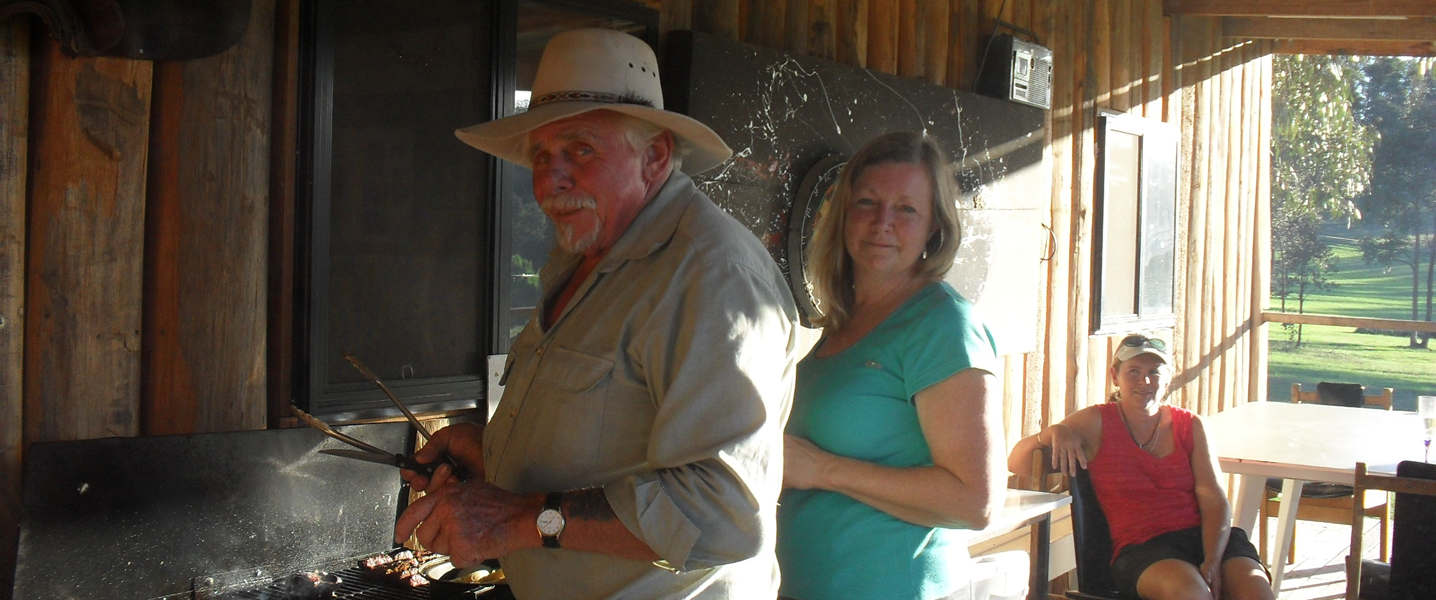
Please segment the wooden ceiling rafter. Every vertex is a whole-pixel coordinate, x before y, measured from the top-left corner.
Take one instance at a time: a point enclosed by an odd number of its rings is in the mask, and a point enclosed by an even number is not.
[[[1322,54],[1396,56],[1436,56],[1436,0],[1163,0],[1164,12],[1170,16],[1178,16],[1221,19],[1223,35],[1230,40],[1276,40],[1272,51],[1282,54]]]
[[[1217,17],[1221,16],[1276,17],[1376,18],[1385,17],[1436,17],[1436,3],[1429,0],[1190,0],[1163,0],[1164,12],[1169,15]]]
[[[1402,19],[1354,18],[1350,19],[1316,18],[1232,17],[1222,17],[1224,36],[1245,39],[1366,40],[1395,41],[1436,41],[1436,19],[1426,18]]]

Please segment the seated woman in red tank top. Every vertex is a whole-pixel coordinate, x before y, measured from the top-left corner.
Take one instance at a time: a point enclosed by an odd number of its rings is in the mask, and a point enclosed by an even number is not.
[[[1198,415],[1162,402],[1172,362],[1164,340],[1131,334],[1122,341],[1112,359],[1111,374],[1118,388],[1104,404],[1086,407],[1062,421],[1018,442],[1008,458],[1012,472],[1029,472],[1033,449],[1049,446],[1054,468],[1071,475],[1079,468],[1087,468],[1098,500],[1108,520],[1113,545],[1112,576],[1126,597],[1154,600],[1195,598],[1271,600],[1270,580],[1244,530],[1230,527],[1230,508],[1216,473],[1218,469]]]

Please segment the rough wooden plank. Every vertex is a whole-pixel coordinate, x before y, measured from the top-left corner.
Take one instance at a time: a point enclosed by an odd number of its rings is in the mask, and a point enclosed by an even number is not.
[[[1198,16],[1282,16],[1305,17],[1311,16],[1332,17],[1375,17],[1390,16],[1429,17],[1436,16],[1436,4],[1426,0],[1263,0],[1256,2],[1249,0],[1164,0],[1165,13]]]
[[[1270,294],[1270,267],[1271,263],[1270,222],[1270,158],[1268,152],[1260,152],[1257,157],[1256,202],[1254,213],[1256,218],[1253,257],[1254,271],[1251,294],[1251,307],[1254,320],[1254,332],[1251,339],[1250,394],[1253,399],[1263,399],[1267,397],[1268,340],[1269,330],[1257,316],[1266,309]],[[1268,48],[1263,48],[1258,87],[1262,95],[1255,108],[1259,111],[1258,147],[1263,149],[1270,148],[1272,125],[1272,101],[1270,94],[1272,87],[1272,56],[1267,52]]]
[[[869,16],[870,12],[868,0],[831,0],[836,4],[835,27],[837,34],[835,41],[835,57],[838,62],[864,68],[868,63],[869,25]]]
[[[1207,137],[1202,135],[1209,113],[1205,108],[1210,92],[1204,88],[1210,65],[1201,36],[1201,19],[1183,17],[1174,26],[1179,42],[1183,153],[1180,169],[1179,199],[1185,204],[1186,226],[1181,231],[1186,236],[1183,257],[1177,264],[1186,281],[1181,290],[1180,312],[1182,337],[1180,341],[1181,367],[1174,378],[1173,387],[1181,390],[1181,405],[1191,410],[1199,404],[1200,391],[1195,380],[1203,367],[1203,350],[1199,343],[1201,322],[1202,263],[1205,257],[1205,180],[1208,172],[1205,161]]]
[[[920,78],[924,76],[922,58],[925,51],[925,30],[920,23],[919,0],[896,0],[898,15],[898,74],[903,77]]]
[[[1138,32],[1133,30],[1132,0],[1110,0],[1109,11],[1110,26],[1107,32],[1109,39],[1111,83],[1111,108],[1120,112],[1128,112],[1133,106],[1133,82],[1134,65],[1133,54],[1140,51],[1132,36]]]
[[[724,38],[736,40],[740,39],[739,0],[693,0],[693,26],[696,30],[716,35]]]
[[[1067,376],[1071,387],[1072,401],[1076,407],[1083,407],[1101,400],[1087,397],[1086,387],[1077,383],[1085,380],[1089,363],[1087,339],[1090,331],[1091,265],[1092,216],[1095,203],[1096,144],[1095,139],[1096,110],[1106,102],[1110,89],[1107,38],[1098,31],[1107,20],[1103,0],[1096,0],[1092,11],[1076,22],[1074,28],[1087,32],[1086,49],[1090,57],[1087,61],[1094,68],[1089,72],[1079,70],[1076,100],[1080,102],[1080,108],[1074,106],[1074,159],[1073,190],[1074,208],[1071,221],[1070,278],[1072,301],[1068,309],[1069,347]]]
[[[786,2],[770,1],[760,2],[750,2],[746,4],[746,13],[744,17],[744,41],[752,44],[774,49],[785,49],[784,34],[786,7]]]
[[[1038,350],[1025,354],[1022,366],[1024,372],[1021,402],[1022,409],[1020,429],[1015,437],[1009,437],[1009,442],[1014,444],[1022,437],[1040,430],[1045,398],[1043,383],[1045,371],[1045,355],[1040,344]],[[1041,2],[1034,6],[1033,29],[1044,43],[1052,44],[1055,27],[1055,9],[1051,3]],[[1054,118],[1049,110],[1044,129],[1043,162],[1055,169],[1055,162],[1052,151]],[[1036,331],[1046,334],[1049,308],[1047,301],[1038,303]],[[1050,297],[1051,289],[1048,276],[1039,277],[1036,293],[1043,298]],[[954,17],[958,14],[957,6],[965,3],[958,1],[949,6]],[[1055,251],[1054,242],[1048,239],[1047,251]],[[961,46],[955,40],[950,40],[949,47],[954,49]],[[950,23],[949,31],[957,31],[957,23]],[[1054,194],[1059,182],[1053,177]],[[957,85],[959,80],[949,79],[950,85]],[[951,57],[949,63],[957,63],[958,57]],[[1049,199],[1049,221],[1053,202]],[[1040,264],[1045,272],[1048,266],[1045,262]]]
[[[1066,309],[1071,300],[1069,277],[1072,199],[1074,158],[1073,153],[1073,130],[1075,119],[1078,72],[1083,61],[1078,61],[1079,38],[1073,26],[1078,8],[1075,3],[1059,3],[1054,10],[1054,30],[1068,32],[1059,38],[1061,44],[1054,49],[1053,110],[1049,112],[1050,148],[1053,180],[1050,222],[1052,249],[1047,265],[1048,291],[1045,310],[1047,319],[1042,349],[1044,358],[1042,386],[1043,398],[1041,419],[1038,426],[1059,422],[1070,412],[1072,407],[1067,387],[1066,360],[1069,315]]]
[[[660,31],[663,36],[672,31],[693,29],[694,9],[694,0],[664,0],[659,9],[659,25]],[[276,25],[278,31],[285,31],[288,17],[283,15],[288,11],[282,7],[289,1],[285,0],[278,5],[281,22]],[[277,49],[285,47],[288,43],[280,39]]]
[[[838,0],[808,0],[807,11],[807,48],[810,55],[831,60],[845,60],[838,58],[838,46],[836,34],[838,24]]]
[[[1143,7],[1141,44],[1144,49],[1145,69],[1143,77],[1143,114],[1148,118],[1166,121],[1163,101],[1166,94],[1167,76],[1170,72],[1169,45],[1167,39],[1170,34],[1167,21],[1160,13],[1160,6],[1151,2],[1143,2],[1138,5]]]
[[[947,79],[951,87],[971,90],[975,88],[976,65],[980,57],[983,42],[978,33],[981,16],[980,7],[972,0],[957,0],[950,3],[950,54]]]
[[[23,353],[25,281],[26,209],[26,177],[29,107],[30,23],[23,19],[11,19],[0,24],[0,596],[12,588],[15,559],[20,503],[23,442]]]
[[[45,38],[36,45],[31,123],[30,202],[26,295],[24,426],[26,442],[136,435],[138,431],[141,294],[147,130],[152,69],[150,62],[104,58],[74,59],[64,56],[57,43]]]
[[[945,85],[949,58],[949,34],[950,4],[949,0],[921,0],[918,5],[923,39],[922,58],[921,56],[923,76],[928,82],[938,85]]]
[[[787,0],[783,34],[786,42],[784,46],[789,52],[800,55],[809,55],[813,53],[809,46],[810,36],[809,29],[810,21],[808,0]]]
[[[1113,104],[1113,86],[1112,71],[1113,59],[1112,2],[1117,0],[1092,0],[1091,22],[1089,25],[1091,42],[1087,49],[1089,61],[1092,65],[1092,75],[1093,97],[1096,109],[1117,109]]]
[[[1214,309],[1220,312],[1214,324],[1216,332],[1213,341],[1220,352],[1219,383],[1211,412],[1218,412],[1230,402],[1233,389],[1235,354],[1235,315],[1239,274],[1236,259],[1237,250],[1241,247],[1238,228],[1240,209],[1243,199],[1240,194],[1241,154],[1241,73],[1239,52],[1224,50],[1224,70],[1222,75],[1224,130],[1219,132],[1226,144],[1223,154],[1225,165],[1223,173],[1226,179],[1222,196],[1223,228],[1220,232],[1223,260]]]
[[[869,26],[867,68],[895,75],[898,71],[898,23],[899,13],[897,3],[878,0],[869,2]]]
[[[251,5],[250,22],[240,43],[218,55],[190,61],[161,63],[158,68],[153,128],[150,203],[151,251],[147,252],[144,432],[149,435],[254,429],[266,426],[265,365],[269,175],[275,0],[255,0]]]
[[[297,199],[297,162],[294,149],[298,147],[300,0],[280,0],[276,3],[275,34],[274,87],[272,110],[275,121],[270,153],[271,171],[268,213],[269,219],[269,289],[266,381],[268,404],[266,420],[270,428],[278,427],[280,420],[288,415],[293,379],[294,320],[295,210]],[[665,17],[670,25],[691,22],[691,0],[664,3]],[[681,17],[669,13],[670,7],[687,6],[687,12]]]
[[[1345,19],[1238,17],[1224,17],[1222,21],[1224,35],[1230,38],[1243,39],[1301,39],[1324,40],[1428,41],[1436,39],[1436,21],[1411,19]]]
[[[1425,57],[1436,56],[1436,42],[1428,41],[1405,42],[1367,41],[1290,40],[1277,42],[1273,52],[1281,54],[1314,54],[1392,56],[1412,56]]]

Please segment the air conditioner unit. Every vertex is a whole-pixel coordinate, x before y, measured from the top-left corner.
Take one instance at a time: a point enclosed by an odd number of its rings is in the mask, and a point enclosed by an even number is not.
[[[1053,59],[1051,49],[1018,39],[1008,33],[992,37],[977,89],[981,93],[1045,109],[1051,109],[1051,92]]]

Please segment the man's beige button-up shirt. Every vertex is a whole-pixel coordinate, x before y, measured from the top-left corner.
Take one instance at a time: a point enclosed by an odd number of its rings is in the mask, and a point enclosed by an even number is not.
[[[532,549],[502,557],[505,572],[518,598],[774,598],[779,576],[774,555],[775,507],[781,488],[783,429],[791,404],[797,347],[797,313],[782,274],[754,235],[701,194],[686,175],[675,172],[578,289],[554,324],[545,329],[539,317],[531,319],[511,348],[504,395],[484,435],[486,474],[495,485],[521,493],[601,487],[619,519],[678,572],[661,569],[650,563],[563,549]],[[555,252],[540,274],[546,306],[578,265],[578,256]]]

